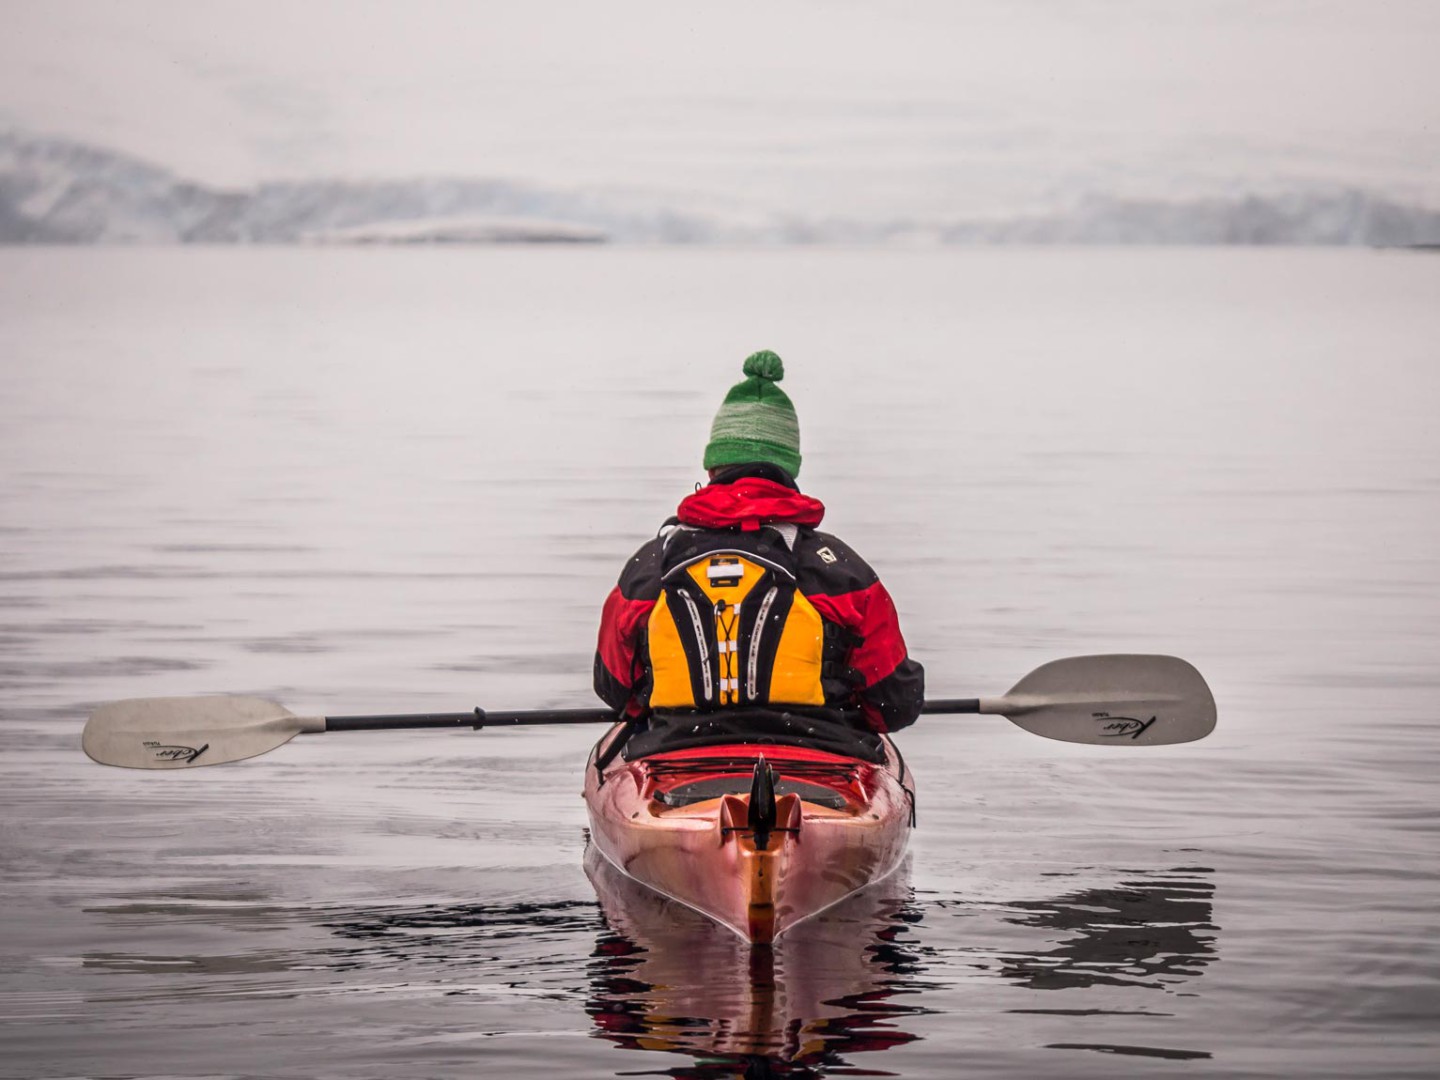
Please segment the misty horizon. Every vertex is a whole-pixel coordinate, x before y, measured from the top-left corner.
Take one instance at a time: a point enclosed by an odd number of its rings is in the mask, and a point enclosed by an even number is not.
[[[12,6],[9,34],[0,43],[0,131],[37,134],[133,157],[210,191],[249,191],[267,184],[481,177],[631,208],[727,222],[726,234],[773,234],[775,221],[895,224],[1030,219],[1069,213],[1089,199],[1131,204],[1269,201],[1350,192],[1421,210],[1440,210],[1440,69],[1432,62],[1440,15],[1434,4],[1207,0],[1159,7],[1129,1],[917,3],[890,11],[843,3],[683,12],[650,0],[601,11],[580,3],[534,7],[506,0],[479,5],[437,0],[416,11],[388,3],[205,3],[141,0],[119,5],[72,1]]]

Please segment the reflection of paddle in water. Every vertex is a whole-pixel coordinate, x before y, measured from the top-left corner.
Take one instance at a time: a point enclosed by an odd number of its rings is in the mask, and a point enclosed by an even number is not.
[[[1158,872],[1133,872],[1134,878],[1107,888],[1088,888],[1045,901],[1021,901],[1006,905],[1026,914],[1010,919],[1014,924],[1069,934],[1056,948],[1008,957],[1002,975],[1037,990],[1091,987],[1096,985],[1137,986],[1161,989],[1197,975],[1214,958],[1213,891],[1209,868],[1184,867]]]
[[[595,1022],[595,1035],[627,1048],[690,1054],[696,1065],[668,1073],[676,1077],[808,1077],[847,1065],[843,1055],[888,1049],[917,1038],[895,1025],[903,1017],[924,1011],[895,999],[919,989],[913,978],[914,960],[903,943],[908,924],[916,920],[905,869],[790,931],[774,948],[754,948],[712,921],[629,880],[591,849],[585,863],[610,931],[598,940],[587,1009]]]
[[[1194,978],[1214,959],[1213,887],[1210,868],[1182,867],[1153,872],[1129,871],[1130,878],[1113,887],[1081,889],[1047,901],[1023,901],[1006,906],[1025,913],[1007,920],[1016,925],[1067,934],[1054,948],[1007,956],[1001,975],[1033,990],[1141,989],[1173,993]],[[1175,1060],[1210,1059],[1210,1051],[1130,1043],[1064,1041],[1045,1044],[1048,1049],[1089,1051],[1103,1054]],[[1009,1011],[1057,1016],[1156,1015],[1131,1009],[1042,1007]]]

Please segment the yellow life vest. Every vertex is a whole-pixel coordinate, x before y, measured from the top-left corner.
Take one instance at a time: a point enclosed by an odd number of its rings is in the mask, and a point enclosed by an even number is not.
[[[648,704],[657,709],[706,709],[730,706],[826,704],[821,680],[825,637],[822,616],[799,590],[784,547],[774,559],[737,548],[711,549],[668,568],[663,577],[661,594],[649,618],[647,647],[653,683]]]

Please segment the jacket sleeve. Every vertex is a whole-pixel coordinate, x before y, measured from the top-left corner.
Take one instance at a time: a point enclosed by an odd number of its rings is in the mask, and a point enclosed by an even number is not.
[[[848,664],[858,675],[860,704],[870,725],[881,733],[908,727],[918,718],[924,699],[924,670],[920,664],[909,657],[892,598],[867,563],[836,538],[815,532],[798,554],[802,590],[821,616],[850,632],[856,640],[849,653]]]
[[[639,656],[645,629],[660,592],[661,543],[657,538],[643,546],[627,564],[603,605],[594,666],[594,690],[605,703],[618,711],[638,713],[640,704],[633,700],[635,687],[643,672],[643,657]]]

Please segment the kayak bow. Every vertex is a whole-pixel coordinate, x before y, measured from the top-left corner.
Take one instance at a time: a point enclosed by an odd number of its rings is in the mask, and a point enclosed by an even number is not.
[[[890,874],[902,861],[914,817],[914,781],[897,749],[884,738],[885,761],[877,764],[807,748],[773,745],[731,744],[665,752],[626,762],[618,758],[606,763],[609,744],[621,735],[624,725],[616,725],[595,746],[587,766],[584,792],[594,846],[607,860],[632,879],[710,917],[754,944],[768,944],[788,929]]]

